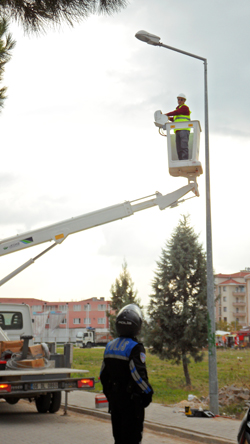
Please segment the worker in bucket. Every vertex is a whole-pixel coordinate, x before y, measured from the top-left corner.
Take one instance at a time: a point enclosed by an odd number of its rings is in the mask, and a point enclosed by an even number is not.
[[[112,427],[115,444],[138,444],[142,441],[142,436],[144,417],[144,409],[149,405],[152,400],[153,390],[148,381],[148,377],[146,367],[146,357],[144,345],[138,342],[136,338],[141,328],[142,322],[142,314],[140,308],[134,304],[129,304],[122,308],[119,312],[116,318],[116,329],[119,337],[108,343],[105,350],[100,375],[100,379],[103,386],[103,391],[109,402],[109,408],[111,413]]]
[[[177,96],[178,105],[175,110],[165,114],[169,117],[170,121],[176,122],[181,122],[190,121],[190,116],[191,112],[189,108],[185,103],[186,102],[186,98],[185,94],[181,93]],[[188,146],[190,130],[191,129],[185,128],[180,130],[176,129],[174,130],[176,137],[176,144],[178,159],[181,160],[188,160]]]

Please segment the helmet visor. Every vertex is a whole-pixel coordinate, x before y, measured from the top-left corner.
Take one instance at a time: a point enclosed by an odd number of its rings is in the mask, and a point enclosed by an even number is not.
[[[117,316],[118,316],[125,310],[131,310],[138,314],[138,316],[139,316],[141,320],[142,318],[142,313],[140,308],[135,304],[131,304],[124,306],[119,312]]]

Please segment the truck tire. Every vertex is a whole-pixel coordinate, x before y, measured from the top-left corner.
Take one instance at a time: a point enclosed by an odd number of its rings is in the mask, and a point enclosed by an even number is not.
[[[5,399],[7,403],[12,405],[16,404],[19,400],[21,398],[11,397],[7,397],[9,398],[5,398]]]
[[[51,401],[51,393],[47,393],[46,395],[42,395],[35,399],[36,407],[38,412],[41,413],[45,413],[49,410]]]
[[[89,348],[93,347],[92,346],[92,343],[91,342],[87,342],[87,343],[86,347]]]
[[[61,403],[61,392],[59,391],[57,392],[52,392],[51,395],[51,400],[49,410],[50,413],[55,413],[60,409]]]

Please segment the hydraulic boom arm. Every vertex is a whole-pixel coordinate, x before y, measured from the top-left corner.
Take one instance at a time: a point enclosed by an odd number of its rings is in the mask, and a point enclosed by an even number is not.
[[[191,182],[185,186],[165,196],[158,192],[153,195],[130,202],[129,201],[73,218],[63,221],[38,229],[27,232],[20,235],[13,236],[0,241],[0,256],[1,256],[49,241],[55,241],[52,245],[37,256],[27,262],[0,281],[0,286],[29,266],[37,259],[52,248],[65,240],[68,235],[95,227],[101,225],[133,215],[135,212],[156,206],[162,210],[168,207],[173,207],[180,203],[179,199],[191,191],[198,197],[198,188],[196,182]]]

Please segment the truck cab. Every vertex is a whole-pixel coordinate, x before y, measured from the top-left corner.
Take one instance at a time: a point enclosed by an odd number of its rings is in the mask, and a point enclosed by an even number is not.
[[[31,319],[29,306],[26,304],[0,304],[0,341],[5,340],[7,334],[8,339],[12,341],[20,340],[20,336],[26,335],[33,336],[32,320]],[[30,345],[33,345],[33,340],[30,340]]]
[[[89,331],[85,330],[77,333],[76,338],[76,345],[82,348],[90,348],[94,346],[95,344],[94,331]]]

